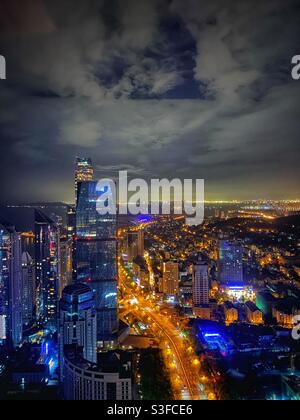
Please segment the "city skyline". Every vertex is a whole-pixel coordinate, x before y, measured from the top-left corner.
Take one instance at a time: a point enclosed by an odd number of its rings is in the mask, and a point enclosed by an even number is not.
[[[300,84],[291,78],[292,58],[297,53],[299,35],[298,4],[293,0],[285,2],[264,0],[255,8],[248,2],[198,2],[189,0],[184,8],[179,0],[146,1],[89,1],[71,6],[70,1],[33,0],[27,4],[2,0],[3,12],[0,19],[0,52],[7,60],[7,79],[0,83],[1,100],[0,133],[1,142],[0,165],[10,184],[1,179],[2,202],[62,201],[73,202],[73,168],[75,156],[90,156],[95,163],[96,178],[113,177],[120,170],[128,170],[132,177],[151,178],[205,178],[207,200],[296,199],[299,195],[298,180],[300,175],[297,160],[299,149],[298,135],[300,124],[297,112]]]
[[[61,401],[98,401],[98,413],[105,415],[194,415],[202,401],[300,400],[300,168],[299,161],[300,35],[300,0],[109,0],[0,0],[0,326],[0,400]]]

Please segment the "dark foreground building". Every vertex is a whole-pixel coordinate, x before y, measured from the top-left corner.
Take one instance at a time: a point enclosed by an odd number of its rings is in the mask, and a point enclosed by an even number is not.
[[[109,400],[111,401],[132,400],[132,366],[130,354],[120,351],[104,353],[98,355],[98,363],[94,364],[86,361],[83,357],[82,348],[74,346],[65,346],[64,373],[64,384],[63,391],[65,400]]]

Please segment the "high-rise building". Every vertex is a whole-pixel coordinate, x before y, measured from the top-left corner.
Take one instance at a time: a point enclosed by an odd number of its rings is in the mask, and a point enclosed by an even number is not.
[[[67,235],[69,239],[73,238],[74,234],[75,236],[76,226],[76,212],[74,207],[70,206],[69,208],[68,206],[67,217]]]
[[[197,307],[209,304],[209,283],[208,268],[208,264],[204,261],[199,260],[193,267],[193,303],[194,307]]]
[[[28,252],[23,252],[22,257],[22,291],[23,325],[29,325],[34,319],[35,294],[35,266],[34,262],[32,258]]]
[[[76,232],[76,211],[78,200],[78,187],[79,183],[84,182],[89,182],[93,181],[94,177],[94,171],[91,158],[83,158],[77,157],[75,163],[75,207],[70,207],[67,214],[68,233],[68,237],[74,239]],[[72,276],[74,282],[77,278],[76,255],[76,248],[77,244],[75,240],[73,240],[72,245]]]
[[[72,283],[72,260],[73,262],[72,253],[72,248],[73,240],[66,237],[68,236],[61,236],[59,244],[59,274],[58,291],[58,295],[61,299],[63,289]]]
[[[6,343],[7,336],[6,333],[7,328],[6,327],[6,323],[7,315],[3,314],[0,314],[0,345],[2,345]],[[3,312],[0,307],[0,311],[1,313]],[[3,293],[3,292],[4,291],[0,292]],[[0,298],[1,300],[2,298],[2,297]],[[0,305],[2,305],[1,302]]]
[[[36,235],[35,248],[36,270],[37,292],[37,317],[49,328],[53,331],[57,331],[57,316],[58,294],[58,271],[59,263],[58,259],[59,251],[59,233],[53,221],[39,211],[35,210],[36,224]]]
[[[218,272],[219,280],[221,284],[234,286],[243,285],[243,248],[240,242],[233,242],[225,240],[221,240],[219,244]]]
[[[67,212],[67,237],[70,242],[71,246],[71,253],[72,273],[72,277],[73,281],[76,281],[76,242],[74,239],[76,232],[76,210],[73,206],[69,206]],[[76,184],[76,197],[77,195],[77,182]],[[76,200],[77,202],[77,197]]]
[[[90,285],[95,294],[97,317],[97,331],[98,347],[113,345],[117,337],[118,325],[117,292],[117,224],[116,215],[107,215],[103,216],[98,213],[96,207],[97,200],[101,194],[97,189],[97,182],[83,182],[78,185],[78,202],[76,212],[76,243],[77,282],[84,283]]]
[[[0,226],[0,342],[10,347],[18,347],[22,342],[22,271],[21,236],[16,232],[15,228],[5,223],[1,223]]]
[[[77,283],[66,287],[62,293],[62,297],[60,301],[59,320],[59,334],[58,338],[59,344],[59,350],[60,372],[62,376],[63,366],[64,347],[67,345],[75,344],[83,348],[83,358],[88,361],[93,363],[97,363],[97,356],[96,352],[97,348],[96,319],[95,303],[93,293],[90,287],[84,284]]]
[[[75,166],[75,202],[77,206],[78,183],[82,182],[86,182],[93,181],[94,176],[94,172],[92,162],[93,161],[89,158],[81,158],[77,157],[76,159]]]
[[[178,264],[179,263],[170,261],[164,263],[163,266],[162,290],[165,295],[171,296],[175,296],[178,294],[179,290],[179,269]]]
[[[134,261],[132,267],[132,271],[134,274],[137,282],[141,288],[148,290],[150,289],[150,273],[146,262],[144,258],[140,257],[137,257]]]
[[[35,263],[35,269],[36,301],[35,303],[37,320],[44,324],[44,326],[54,331],[57,329],[57,313],[58,291],[58,265],[59,233],[56,224],[47,216],[41,211],[34,208],[24,207],[16,207],[12,208],[0,208],[0,215],[3,220],[9,220],[22,235],[22,252],[29,252]]]
[[[144,255],[144,233],[141,229],[136,232],[128,232],[127,235],[127,247],[128,261],[131,262],[138,257],[143,257]]]

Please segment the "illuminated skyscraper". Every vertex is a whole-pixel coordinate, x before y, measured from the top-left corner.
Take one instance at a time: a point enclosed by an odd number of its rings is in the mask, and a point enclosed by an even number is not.
[[[26,325],[30,324],[33,321],[34,317],[35,293],[35,269],[34,262],[28,252],[24,252],[22,255],[22,295],[23,317],[23,324]]]
[[[218,272],[219,278],[220,283],[225,285],[238,286],[243,286],[243,248],[240,242],[232,242],[225,240],[221,240],[219,244]]]
[[[59,272],[58,293],[59,299],[61,298],[63,289],[72,283],[72,239],[68,239],[67,236],[61,236],[59,243]]]
[[[175,296],[178,294],[179,288],[179,270],[178,263],[176,262],[168,261],[170,262],[165,262],[163,265],[163,281],[162,286],[163,284],[162,290],[165,295],[171,296]]]
[[[35,263],[36,311],[36,318],[46,327],[54,331],[57,329],[57,311],[58,289],[58,257],[59,237],[57,225],[44,213],[34,208],[24,207],[19,207],[15,208],[0,208],[0,214],[2,219],[10,221],[15,227],[18,232],[22,233],[23,244],[22,245],[24,252],[28,251]],[[29,243],[27,238],[30,238]]]
[[[75,202],[77,206],[78,183],[82,182],[86,182],[93,181],[94,176],[94,172],[92,164],[92,160],[89,158],[81,158],[77,157],[76,159],[75,168]]]
[[[16,232],[15,228],[3,222],[0,226],[0,342],[11,347],[19,346],[22,342],[22,274],[21,269],[22,265],[21,244],[21,240],[20,235]]]
[[[198,307],[209,304],[209,285],[208,266],[205,261],[198,261],[193,267],[193,303],[194,307]]]
[[[96,191],[97,182],[83,182],[78,185],[78,201],[76,213],[76,244],[77,282],[89,284],[95,294],[97,317],[97,337],[99,346],[109,346],[115,341],[118,329],[117,292],[117,224],[116,215],[111,215],[101,216],[96,209],[96,203],[101,193]]]
[[[69,239],[72,239],[74,234],[75,234],[76,222],[76,212],[74,207],[70,206],[68,209],[67,216],[67,235]]]
[[[95,301],[94,300],[93,292],[89,286],[78,283],[67,287],[62,291],[62,298],[60,302],[59,319],[59,337],[60,371],[62,376],[63,366],[63,354],[65,345],[75,344],[83,348],[83,355],[84,359],[95,364],[97,361],[97,356],[96,352],[97,346],[96,321]]]
[[[39,211],[35,209],[35,226],[36,234],[35,249],[36,269],[37,291],[37,316],[45,325],[53,331],[57,330],[57,315],[58,293],[58,259],[59,237],[57,228],[51,219]]]

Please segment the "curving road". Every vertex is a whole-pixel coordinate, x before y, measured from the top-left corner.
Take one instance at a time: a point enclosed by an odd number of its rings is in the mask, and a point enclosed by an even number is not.
[[[153,307],[150,306],[148,301],[135,293],[133,289],[126,285],[125,281],[122,282],[124,288],[131,298],[136,299],[143,311],[147,312],[147,315],[163,334],[174,354],[176,362],[180,370],[180,376],[181,380],[189,394],[190,399],[195,400],[200,398],[200,392],[198,387],[199,381],[199,375],[195,373],[195,369],[193,369],[191,362],[186,356],[186,349],[181,345],[183,344],[177,342],[178,338],[176,328],[166,319],[165,324],[154,311]],[[143,318],[139,311],[135,310],[137,317]]]

